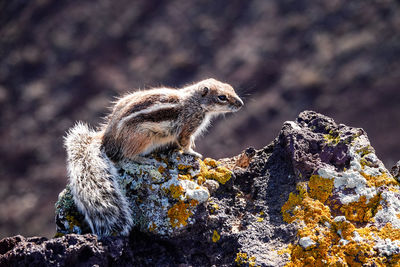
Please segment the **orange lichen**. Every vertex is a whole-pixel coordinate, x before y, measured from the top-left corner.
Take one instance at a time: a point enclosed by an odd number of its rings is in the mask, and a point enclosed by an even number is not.
[[[197,176],[197,184],[200,185],[204,184],[204,183],[206,180],[203,176],[199,175],[201,176]]]
[[[177,228],[175,227],[186,226],[187,224],[187,220],[192,214],[192,212],[190,208],[191,204],[182,202],[183,201],[179,201],[179,202],[172,206],[168,211],[168,218],[170,219],[170,223],[172,227]]]
[[[394,240],[400,240],[400,229],[394,228],[391,223],[387,223],[385,226],[378,231],[377,232],[378,236],[383,239],[387,239],[388,238]]]
[[[399,185],[399,182],[398,182],[392,177],[386,173],[381,174],[383,175],[375,176],[367,175],[366,173],[362,172],[359,173],[367,180],[368,187],[379,187],[383,185],[391,186],[395,185]]]
[[[216,230],[214,230],[213,233],[212,237],[212,241],[215,243],[219,241],[220,237],[220,236]]]
[[[334,183],[333,179],[330,179],[324,178],[318,175],[314,175],[312,176],[311,176],[308,184],[310,191],[310,197],[317,199],[321,202],[324,203],[329,197],[332,193],[332,188],[333,190]]]
[[[192,180],[192,176],[188,174],[178,174],[178,179],[181,180]]]
[[[203,161],[199,159],[200,168],[200,172],[199,176],[201,176],[205,178],[206,179],[212,179],[217,181],[222,184],[224,184],[231,179],[232,175],[232,171],[227,168],[223,166],[221,166],[219,162],[212,159],[207,158]]]
[[[187,170],[192,168],[194,167],[190,165],[178,164],[178,170]]]
[[[370,222],[380,206],[381,197],[379,194],[368,200],[363,196],[360,197],[359,201],[344,205],[334,201],[328,201],[328,203],[324,204],[331,194],[333,187],[333,181],[316,175],[311,177],[309,182],[298,183],[297,192],[290,193],[287,201],[282,207],[282,213],[284,221],[291,223],[298,223],[301,227],[297,233],[299,240],[306,238],[312,241],[309,246],[303,248],[300,241],[297,245],[290,244],[286,250],[282,250],[280,254],[286,253],[290,253],[290,262],[285,266],[371,266],[374,264],[377,266],[397,266],[400,262],[400,256],[396,255],[388,258],[379,256],[374,248],[376,237],[383,239],[400,240],[400,229],[393,228],[390,223],[386,224],[381,230],[373,226],[361,228],[357,228],[353,222]],[[335,216],[338,212],[344,214],[345,218],[334,220],[331,212],[331,208],[335,210]],[[363,239],[354,241],[355,233],[356,233]],[[381,184],[378,179],[377,184]]]
[[[371,198],[368,202],[365,196],[361,196],[359,200],[355,202],[352,202],[346,205],[342,205],[339,210],[340,210],[340,212],[344,214],[347,220],[358,222],[367,222],[371,220],[371,219],[376,213],[379,207],[379,203],[381,199],[381,197],[379,194]]]
[[[159,166],[158,171],[162,174],[165,172],[166,168],[162,166]]]
[[[297,207],[301,204],[304,198],[305,192],[306,194],[306,189],[302,186],[300,184],[297,186],[298,194],[291,192],[288,199],[284,205],[282,206],[281,210],[283,217],[284,221],[289,223],[293,222],[296,218],[294,212],[295,212]]]
[[[219,164],[220,166],[220,162],[217,161],[213,159],[209,158],[205,158],[203,162],[205,162],[203,163],[211,167],[215,167],[214,168],[218,166]]]
[[[157,227],[155,223],[153,222],[152,222],[149,227],[150,228],[148,228],[150,232],[154,232],[152,231],[156,230]]]
[[[172,197],[176,199],[178,199],[184,194],[184,190],[182,186],[180,185],[176,185],[172,184],[169,188],[169,191]]]

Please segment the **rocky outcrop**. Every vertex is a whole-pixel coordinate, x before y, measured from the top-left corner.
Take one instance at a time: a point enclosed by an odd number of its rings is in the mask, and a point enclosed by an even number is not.
[[[399,89],[400,79],[400,25],[399,21],[400,5],[396,0],[352,0],[316,1],[294,0],[246,1],[236,0],[223,2],[175,0],[102,0],[94,5],[92,0],[71,1],[67,0],[1,1],[0,10],[0,189],[0,238],[21,233],[26,236],[36,234],[51,237],[53,228],[54,200],[66,184],[65,152],[62,135],[79,120],[95,126],[103,121],[99,117],[107,115],[110,102],[119,95],[136,89],[163,85],[177,88],[210,76],[233,85],[245,103],[244,109],[232,116],[214,121],[207,134],[196,142],[198,152],[216,158],[236,155],[249,145],[261,148],[275,138],[285,120],[292,120],[305,108],[317,110],[342,122],[363,127],[371,138],[381,160],[390,167],[400,158],[398,135],[400,131]]]
[[[248,149],[236,157],[216,161],[209,159],[198,161],[184,157],[174,162],[166,159],[177,158],[176,154],[168,154],[154,159],[158,162],[150,169],[135,172],[143,166],[125,166],[121,181],[129,197],[138,208],[136,227],[129,237],[106,237],[101,240],[89,233],[83,235],[71,234],[88,232],[66,189],[57,204],[57,226],[60,237],[51,239],[39,238],[9,237],[0,241],[0,265],[13,266],[29,265],[44,266],[63,265],[100,266],[117,265],[121,266],[144,265],[167,266],[232,266],[269,266],[346,265],[381,266],[400,263],[400,184],[394,177],[399,175],[394,167],[392,176],[375,154],[364,130],[335,123],[332,119],[314,112],[308,111],[301,113],[295,121],[285,122],[279,135],[272,143],[260,150]],[[204,194],[192,193],[193,189],[208,193],[207,199],[194,199]],[[171,212],[177,204],[185,207]],[[152,190],[154,181],[161,188]],[[195,187],[186,186],[195,182]],[[178,217],[171,219],[172,213]],[[189,205],[195,200],[195,205]]]

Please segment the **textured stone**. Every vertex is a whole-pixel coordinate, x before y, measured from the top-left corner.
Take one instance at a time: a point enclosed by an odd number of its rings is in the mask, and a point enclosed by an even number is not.
[[[400,184],[392,176],[375,154],[374,150],[370,144],[366,133],[361,129],[349,127],[341,124],[337,124],[331,119],[315,112],[302,112],[295,122],[289,122],[285,123],[279,137],[291,159],[296,176],[297,190],[289,195],[288,200],[282,208],[282,213],[285,221],[299,226],[298,239],[285,250],[291,255],[291,261],[287,266],[324,265],[336,265],[340,264],[369,266],[374,263],[383,266],[390,264],[399,265],[400,223]]]
[[[186,167],[180,170],[193,168],[189,178],[197,182],[200,174],[224,166],[232,172],[231,180],[219,179],[218,186],[204,186],[213,189],[207,201],[198,204],[190,217],[194,220],[172,234],[149,231],[145,224],[138,223],[129,237],[108,237],[101,240],[90,234],[81,235],[71,234],[48,240],[44,238],[25,238],[21,236],[9,237],[0,241],[0,266],[17,266],[29,264],[35,266],[71,265],[128,266],[152,265],[157,266],[230,266],[234,265],[247,266],[297,266],[318,265],[383,266],[399,264],[400,252],[400,231],[399,227],[400,201],[400,185],[376,156],[363,129],[337,124],[330,118],[311,111],[301,113],[295,121],[285,122],[279,135],[272,143],[260,150],[249,149],[236,157],[221,159],[218,163],[210,159],[198,161],[198,165],[189,157],[185,159]],[[65,221],[66,213],[73,212],[79,219],[66,191],[62,195],[57,205],[58,219],[57,229],[73,233],[75,228]],[[143,178],[141,185],[134,190],[140,194],[151,194],[145,176],[131,175],[124,178],[132,181],[122,184],[131,186],[139,177]],[[155,190],[157,197],[171,197],[170,192],[164,194]],[[170,172],[175,169],[176,163],[166,163]],[[167,183],[173,176],[169,175],[161,179],[161,183]],[[205,184],[209,177],[204,174]],[[142,186],[148,189],[140,191]]]

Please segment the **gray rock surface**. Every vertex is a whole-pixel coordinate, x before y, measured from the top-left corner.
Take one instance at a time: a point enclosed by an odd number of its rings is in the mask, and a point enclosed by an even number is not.
[[[322,207],[326,203],[326,212],[332,211],[332,215],[324,216],[325,223],[310,230],[309,236],[297,231],[306,229],[300,222],[307,217],[299,217],[297,222],[288,223],[284,221],[283,215],[289,218],[303,208],[299,203],[291,204],[289,195],[294,196],[298,194],[299,184],[305,185],[321,170],[331,170],[330,177],[320,179],[332,179],[332,184],[343,176],[364,166],[363,171],[371,174],[368,181],[375,183],[372,173],[379,173],[375,186],[379,196],[398,186],[398,182],[393,179],[375,155],[364,130],[335,123],[332,119],[311,111],[301,112],[295,122],[286,122],[278,136],[273,142],[260,150],[248,149],[234,158],[220,159],[221,163],[233,170],[233,176],[227,183],[219,185],[207,201],[198,207],[203,210],[198,215],[194,214],[195,221],[180,234],[165,238],[155,233],[143,233],[139,227],[135,228],[129,237],[108,237],[101,240],[90,234],[81,235],[69,234],[54,239],[39,238],[9,237],[0,241],[0,266],[30,266],[74,265],[87,266],[97,265],[140,266],[144,265],[163,266],[212,266],[231,266],[236,264],[243,266],[285,266],[291,255],[291,260],[303,266],[310,258],[307,253],[314,253],[314,262],[323,260],[319,237],[328,232],[332,246],[337,246],[338,250],[331,255],[336,262],[345,261],[363,263],[367,261],[359,255],[348,253],[349,258],[341,259],[341,251],[359,251],[350,246],[357,246],[358,242],[369,242],[368,257],[380,256],[388,262],[393,254],[397,254],[397,229],[392,228],[393,237],[366,241],[352,232],[358,229],[367,230],[369,217],[358,218],[357,213],[341,214],[342,210],[329,204],[329,198],[333,197],[332,201],[342,201],[339,196],[350,196],[355,193],[344,186],[332,187],[324,199],[318,194],[318,185],[312,190],[306,187],[303,196],[311,196],[310,201]],[[372,210],[370,216],[377,216],[397,206],[378,202],[383,208]],[[355,148],[359,149],[360,157],[352,154]],[[308,215],[319,219],[320,213],[312,213]],[[319,236],[311,231],[321,229]],[[381,216],[380,223],[389,217]],[[282,209],[285,205],[295,209]],[[377,235],[387,233],[376,230]],[[399,201],[394,198],[389,201],[393,203]],[[355,159],[362,163],[355,166]],[[346,206],[340,202],[334,202],[336,204]],[[376,227],[384,227],[377,222]]]
[[[53,203],[66,184],[65,153],[62,136],[78,119],[94,126],[101,122],[113,98],[130,90],[161,85],[176,87],[208,77],[214,77],[232,84],[246,103],[241,112],[216,121],[205,136],[196,141],[199,153],[217,158],[235,155],[248,145],[260,149],[275,138],[284,121],[294,119],[301,110],[310,109],[327,115],[340,122],[364,128],[371,138],[381,160],[390,166],[400,159],[400,145],[397,138],[400,128],[400,89],[400,6],[397,0],[343,0],[321,1],[291,0],[231,0],[227,1],[147,0],[102,0],[95,3],[91,0],[70,1],[66,0],[3,0],[0,5],[0,197],[0,238],[17,234],[50,236],[54,234],[52,228]]]

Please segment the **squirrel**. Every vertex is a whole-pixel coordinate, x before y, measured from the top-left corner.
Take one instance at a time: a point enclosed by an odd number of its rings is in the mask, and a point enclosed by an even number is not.
[[[126,159],[143,164],[150,164],[149,158],[143,157],[158,149],[175,143],[184,153],[200,158],[203,156],[193,150],[195,138],[207,128],[211,118],[219,114],[237,111],[243,106],[243,102],[230,85],[213,79],[207,79],[180,89],[166,88],[157,88],[137,91],[126,95],[118,99],[106,119],[97,131],[91,128],[86,124],[79,122],[69,130],[65,139],[65,145],[67,152],[67,167],[72,195],[79,211],[83,214],[93,233],[101,237],[117,233],[128,236],[133,225],[132,212],[127,199],[123,194],[118,183],[118,164]]]

